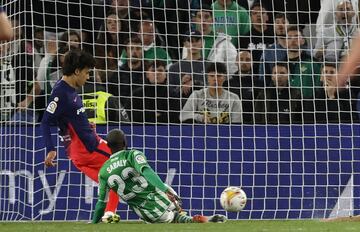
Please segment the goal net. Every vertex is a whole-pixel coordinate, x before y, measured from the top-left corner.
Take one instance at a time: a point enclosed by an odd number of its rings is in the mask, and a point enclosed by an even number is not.
[[[115,0],[53,1],[49,0],[23,1],[0,1],[13,25],[14,39],[0,43],[0,221],[25,220],[90,220],[97,200],[97,184],[76,169],[67,156],[55,127],[51,130],[58,154],[56,167],[45,168],[44,161],[46,154],[40,124],[53,87],[62,76],[62,63],[68,50],[82,49],[92,54],[97,62],[85,86],[78,89],[89,120],[96,124],[96,132],[103,137],[112,129],[121,128],[127,134],[129,147],[143,151],[152,167],[164,182],[172,186],[183,200],[183,208],[191,215],[198,214],[211,215],[217,213],[225,214],[231,219],[313,219],[357,215],[360,209],[360,159],[358,155],[360,144],[360,127],[356,108],[358,91],[356,77],[339,90],[334,84],[342,60],[351,49],[352,41],[358,30],[358,2],[330,0],[328,5],[318,6],[309,0],[279,5],[278,1],[235,1]],[[246,207],[240,212],[227,212],[221,208],[219,200],[221,192],[228,186],[239,186],[246,192],[248,199]],[[122,201],[117,208],[122,220],[135,220],[139,218]]]

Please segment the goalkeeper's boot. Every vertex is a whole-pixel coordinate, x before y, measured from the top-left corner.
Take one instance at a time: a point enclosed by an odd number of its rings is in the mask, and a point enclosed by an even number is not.
[[[192,218],[193,222],[200,223],[206,223],[208,222],[208,218],[206,216],[200,215],[194,215]]]
[[[219,214],[215,214],[215,215],[208,217],[208,221],[210,222],[217,223],[222,223],[227,221],[227,217],[224,215]]]

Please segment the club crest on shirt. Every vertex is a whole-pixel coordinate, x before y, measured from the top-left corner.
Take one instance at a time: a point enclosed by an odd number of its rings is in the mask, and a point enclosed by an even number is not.
[[[135,159],[138,164],[142,164],[146,163],[146,162],[145,158],[141,155],[137,155],[135,158]]]
[[[57,103],[55,101],[51,101],[47,107],[46,111],[52,114],[54,114],[54,112],[55,112],[57,107]]]

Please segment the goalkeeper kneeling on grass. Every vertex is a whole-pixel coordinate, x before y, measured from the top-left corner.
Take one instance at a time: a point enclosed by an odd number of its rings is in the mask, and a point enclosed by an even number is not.
[[[217,222],[225,222],[227,218],[223,215],[215,215],[208,217],[200,215],[188,216],[180,209],[181,202],[174,190],[163,183],[160,178],[149,165],[143,153],[137,150],[127,150],[127,146],[125,134],[120,130],[115,129],[109,132],[106,138],[108,145],[112,151],[112,156],[101,168],[99,174],[99,196],[91,223],[98,223],[103,216],[108,194],[111,189],[119,195],[123,201],[129,205],[141,219],[148,223],[194,223]],[[114,215],[114,220],[118,219],[118,215]]]

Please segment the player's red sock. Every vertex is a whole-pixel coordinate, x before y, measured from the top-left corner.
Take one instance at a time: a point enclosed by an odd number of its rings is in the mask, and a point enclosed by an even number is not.
[[[109,194],[109,200],[106,206],[105,212],[110,211],[116,213],[117,206],[119,202],[119,198],[118,196],[115,192],[111,190]]]

